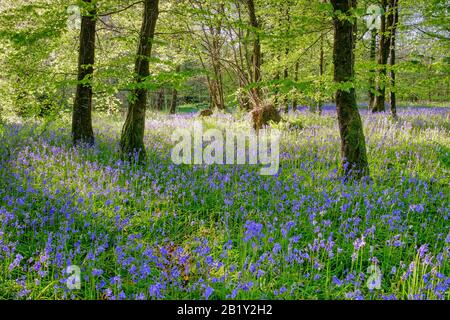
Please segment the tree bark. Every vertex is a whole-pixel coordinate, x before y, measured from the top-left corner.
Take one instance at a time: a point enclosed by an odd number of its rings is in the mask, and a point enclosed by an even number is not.
[[[375,93],[374,93],[376,89],[375,86],[375,76],[376,70],[372,68],[369,70],[370,76],[369,81],[368,102],[368,104],[369,110],[373,110],[374,107]],[[377,31],[373,28],[371,32],[370,54],[370,62],[375,64],[376,60],[376,49],[377,35]]]
[[[284,10],[285,8],[286,29],[285,31],[287,36],[289,37],[291,29],[291,24],[290,9],[292,5],[291,1],[285,1],[285,3]],[[289,77],[289,69],[287,61],[290,51],[290,46],[288,42],[286,45],[285,51],[285,55],[286,63],[284,70],[284,80],[287,80]],[[285,109],[285,113],[289,112],[288,96],[286,92],[285,91],[285,96],[283,101]]]
[[[252,68],[252,81],[255,86],[251,89],[253,106],[252,115],[253,127],[256,131],[260,129],[271,121],[278,122],[282,119],[278,110],[270,103],[263,103],[261,95],[261,91],[259,87],[259,83],[261,79],[261,51],[260,38],[258,33],[259,23],[256,16],[255,6],[253,0],[246,0],[247,7],[249,15],[250,24],[252,28],[253,38]]]
[[[156,100],[155,109],[159,111],[161,111],[164,109],[165,99],[165,90],[162,86],[161,88],[159,88],[156,94]]]
[[[252,98],[260,100],[260,89],[257,85],[261,79],[261,70],[260,72],[261,64],[261,51],[260,38],[258,33],[259,23],[256,16],[255,6],[253,0],[246,0],[248,10],[249,14],[250,25],[254,30],[252,31],[253,35],[253,50],[251,58],[252,64],[252,75],[251,80],[256,86],[252,90],[254,97]]]
[[[318,104],[318,112],[320,116],[322,114],[323,104],[324,103],[322,99],[323,89],[323,78],[325,69],[324,60],[324,41],[325,33],[323,33],[321,38],[320,49],[319,67],[320,83],[320,90],[321,90],[319,99]]]
[[[288,113],[289,111],[288,97],[286,92],[285,91],[285,96],[283,100],[284,107],[285,109],[285,113]],[[285,82],[289,77],[289,71],[288,66],[285,66],[284,70],[284,74],[283,74]],[[286,48],[285,51],[285,57],[287,58],[289,54],[289,48]]]
[[[170,109],[169,113],[171,114],[175,114],[176,112],[177,102],[178,96],[178,92],[176,88],[174,88],[172,92],[172,97],[171,102]]]
[[[143,20],[140,32],[140,37],[135,66],[135,79],[136,87],[132,92],[133,100],[129,106],[126,120],[122,130],[120,145],[121,155],[128,157],[137,156],[138,161],[145,160],[145,149],[143,140],[145,127],[145,115],[148,89],[140,86],[141,84],[149,74],[149,57],[150,57],[157,19],[159,14],[158,9],[159,0],[144,0]]]
[[[88,0],[83,1],[89,9],[87,15],[82,16],[80,35],[80,42],[78,62],[78,72],[76,92],[74,101],[72,117],[72,138],[74,144],[83,143],[90,144],[94,144],[94,135],[92,125],[92,82],[94,69],[93,67],[95,59],[96,16],[97,14],[95,4]]]
[[[382,0],[381,2],[384,12],[381,18],[380,38],[379,45],[378,59],[379,75],[376,88],[377,93],[375,97],[372,112],[384,112],[385,110],[386,90],[385,81],[387,73],[387,65],[389,53],[390,39],[389,33],[392,25],[392,14],[388,11],[387,2],[389,0]]]
[[[294,82],[296,83],[298,81],[299,65],[299,61],[297,60],[294,67]],[[298,102],[297,97],[295,92],[294,94],[294,98],[292,102],[293,110],[295,111],[297,110]]]
[[[213,86],[214,97],[212,96],[214,103],[213,109],[214,108],[221,110],[225,110],[225,105],[223,87],[222,70],[220,60],[220,47],[217,39],[215,37],[212,42],[212,47],[213,45],[212,52],[211,61],[213,69],[214,77],[211,82],[212,82]],[[220,29],[218,32],[220,33]],[[213,36],[216,37],[216,35]]]
[[[357,108],[356,101],[355,88],[348,90],[338,89],[336,93],[336,101],[337,111],[341,140],[341,151],[342,165],[345,177],[355,179],[359,179],[369,174],[364,134],[361,119]],[[355,31],[356,25],[350,11],[356,7],[356,0],[331,0],[335,13],[333,18],[334,26],[334,46],[333,51],[334,73],[334,81],[338,84],[340,84],[354,80],[354,55]],[[348,19],[339,19],[337,12],[347,15]]]
[[[176,88],[173,88],[172,94],[172,98],[171,102],[170,109],[169,113],[171,114],[175,114],[176,112],[177,102],[178,96],[178,92]],[[179,65],[177,65],[175,71],[177,73],[179,73],[181,69],[181,66]]]
[[[390,68],[391,88],[390,95],[391,115],[395,118],[397,117],[396,94],[395,92],[396,78],[394,67],[396,63],[396,34],[399,16],[398,11],[398,0],[390,0],[390,5],[393,11],[393,20],[391,33],[390,46]]]

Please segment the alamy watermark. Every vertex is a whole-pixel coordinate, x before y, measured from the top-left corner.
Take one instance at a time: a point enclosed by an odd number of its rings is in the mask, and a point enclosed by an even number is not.
[[[76,5],[69,5],[67,9],[68,18],[67,21],[67,28],[70,30],[79,30],[81,27],[81,14],[80,7]]]
[[[178,164],[210,165],[214,164],[241,165],[245,164],[256,165],[260,164],[267,167],[260,168],[260,175],[275,175],[279,169],[279,144],[281,132],[275,129],[263,129],[256,131],[251,129],[243,131],[228,129],[224,131],[217,129],[209,129],[204,132],[202,122],[196,121],[191,128],[177,128],[172,135],[172,142],[176,143],[172,149],[171,156],[173,163]]]
[[[367,8],[366,15],[366,23],[368,30],[375,30],[373,29],[379,30],[381,27],[381,17],[383,14],[383,10],[380,6],[376,5],[371,5]]]
[[[374,264],[373,264],[368,267],[367,272],[369,274],[370,274],[367,280],[366,285],[370,290],[379,289],[377,290],[381,289],[382,274],[381,270],[378,265]]]
[[[79,266],[75,265],[71,265],[66,268],[66,273],[70,275],[66,280],[66,285],[69,290],[77,290],[81,289],[81,271]]]

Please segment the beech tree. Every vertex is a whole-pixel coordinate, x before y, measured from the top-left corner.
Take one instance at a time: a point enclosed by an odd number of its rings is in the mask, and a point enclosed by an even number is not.
[[[85,12],[82,17],[81,23],[78,65],[78,72],[76,92],[74,101],[72,117],[72,134],[74,145],[80,142],[90,144],[94,144],[94,137],[92,125],[92,97],[93,93],[92,86],[92,81],[94,69],[96,28],[97,13],[96,8],[96,3],[89,0],[83,0],[85,7]]]
[[[352,15],[352,11],[356,6],[356,0],[331,0],[334,11],[333,21],[334,25],[334,44],[333,51],[334,73],[334,80],[340,88],[336,92],[336,102],[339,128],[341,139],[341,150],[342,166],[346,177],[359,179],[369,174],[365,142],[361,118],[357,108],[355,90],[353,85],[349,86],[354,80],[354,50],[356,27],[355,19]]]
[[[140,37],[134,69],[135,77],[135,87],[132,92],[132,101],[129,106],[125,123],[123,127],[120,142],[120,150],[123,156],[131,157],[137,152],[137,160],[142,161],[145,157],[144,135],[145,125],[145,116],[147,104],[147,98],[148,90],[145,84],[146,79],[149,75],[149,60],[151,53],[156,24],[159,12],[158,10],[159,0],[144,0],[143,18],[140,33]]]
[[[388,5],[388,0],[382,0],[381,4],[383,11],[381,18],[380,35],[379,41],[378,56],[378,77],[376,87],[376,93],[373,104],[372,108],[372,112],[381,112],[385,111],[386,89],[387,65],[389,56],[390,48],[390,35],[391,29],[393,22],[393,16],[391,11]]]
[[[253,127],[257,130],[268,124],[270,121],[279,122],[281,118],[278,111],[272,103],[263,102],[261,90],[259,87],[259,83],[261,80],[261,48],[260,37],[258,33],[259,23],[256,14],[255,5],[253,0],[246,0],[246,3],[249,16],[250,25],[252,28],[252,36],[253,50],[251,58],[252,70],[251,77],[253,85],[251,89],[251,100],[253,104],[252,117]]]

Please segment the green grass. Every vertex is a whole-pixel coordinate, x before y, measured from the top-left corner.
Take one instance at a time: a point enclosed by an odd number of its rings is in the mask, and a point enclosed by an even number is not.
[[[126,299],[203,299],[211,287],[210,299],[379,299],[393,297],[400,299],[449,299],[449,157],[450,137],[445,114],[422,110],[401,112],[395,121],[384,115],[363,115],[372,180],[359,183],[345,183],[337,175],[339,164],[339,137],[335,115],[330,113],[320,116],[304,112],[292,114],[279,127],[285,129],[281,141],[281,170],[277,176],[263,177],[254,166],[174,166],[170,161],[171,135],[174,128],[191,124],[196,118],[149,113],[145,140],[149,162],[143,166],[120,162],[117,151],[117,143],[122,123],[117,118],[95,115],[96,142],[95,148],[74,148],[70,146],[69,117],[59,119],[44,130],[40,121],[23,122],[10,118],[4,126],[0,157],[0,298],[63,299],[117,299],[122,292]],[[248,123],[231,115],[217,115],[203,120],[206,127],[229,128],[246,128]],[[83,279],[81,290],[68,290],[65,285],[66,275],[63,271],[69,263],[81,266]],[[370,275],[367,271],[372,264],[379,265],[383,275],[381,290],[369,290],[365,282]],[[121,283],[110,283],[114,276],[121,276]],[[19,253],[23,257],[17,265],[12,264]]]

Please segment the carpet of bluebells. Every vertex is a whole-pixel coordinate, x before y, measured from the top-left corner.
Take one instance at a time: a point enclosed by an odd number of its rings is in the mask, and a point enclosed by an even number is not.
[[[175,165],[171,162],[171,134],[176,127],[188,127],[198,118],[191,114],[177,115],[149,114],[146,126],[147,164],[141,165],[121,160],[118,154],[118,139],[123,120],[110,116],[95,116],[96,145],[92,147],[73,147],[70,142],[70,121],[63,117],[52,122],[8,118],[0,128],[0,299],[450,299],[450,202],[450,125],[448,108],[404,108],[399,111],[399,118],[393,121],[388,114],[373,115],[362,111],[372,178],[357,183],[344,181],[339,174],[339,156],[340,142],[335,111],[328,109],[320,116],[301,109],[286,115],[287,121],[277,125],[282,130],[279,173],[274,176],[260,176],[258,166],[244,165],[203,166]],[[248,121],[230,113],[203,119],[204,127],[233,128],[237,130],[248,126]],[[74,264],[81,268],[81,290],[70,290],[65,283],[69,276],[66,267]],[[375,267],[379,268],[382,274],[380,290],[368,285]]]

